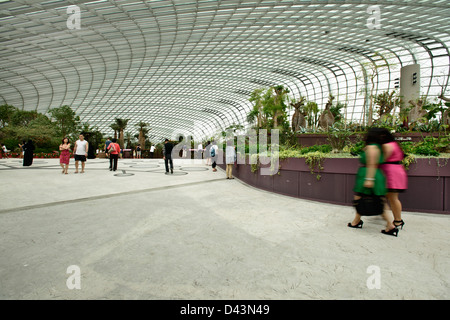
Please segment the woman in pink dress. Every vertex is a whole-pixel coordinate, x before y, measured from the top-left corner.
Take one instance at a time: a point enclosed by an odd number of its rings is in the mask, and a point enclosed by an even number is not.
[[[70,145],[69,140],[67,137],[63,139],[61,145],[59,146],[60,154],[60,164],[63,170],[62,171],[63,174],[68,174],[68,169],[70,158]]]
[[[388,192],[386,196],[394,216],[394,226],[403,228],[404,222],[401,215],[402,209],[402,205],[398,197],[400,192],[406,192],[408,185],[408,180],[406,171],[402,165],[402,161],[404,157],[404,153],[392,134],[386,129],[383,135],[383,140],[382,149],[385,157],[385,161],[381,166],[386,178],[386,181]]]

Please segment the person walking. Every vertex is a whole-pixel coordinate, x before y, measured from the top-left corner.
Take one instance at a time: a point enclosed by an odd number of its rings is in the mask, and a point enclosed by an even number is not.
[[[137,145],[136,148],[136,157],[137,159],[141,159],[141,149],[140,145]]]
[[[111,142],[112,138],[110,137],[109,136],[105,142],[104,151],[106,157],[109,157],[108,150],[109,145]]]
[[[198,159],[203,159],[203,147],[202,143],[199,143],[198,146],[197,151],[197,155]]]
[[[120,151],[121,151],[120,146],[117,142],[117,139],[113,138],[111,143],[109,144],[108,149],[109,154],[110,158],[110,171],[116,171],[118,166],[118,162]]]
[[[9,158],[8,155],[8,153],[11,151],[7,150],[7,149],[5,144],[2,144],[2,154],[3,154],[5,158]]]
[[[370,128],[366,135],[364,148],[360,155],[360,162],[362,165],[357,171],[354,189],[355,194],[354,199],[355,208],[358,208],[358,201],[367,195],[381,198],[383,201],[386,194],[386,180],[379,166],[384,160],[383,153],[381,147],[381,134],[382,130],[379,128]],[[398,230],[394,225],[392,220],[383,209],[383,204],[381,204],[381,211],[380,213],[386,221],[386,228],[380,232],[384,234],[395,236],[398,236]],[[355,216],[352,222],[348,223],[348,227],[355,228],[362,228],[363,222],[360,217],[366,213],[360,212],[356,209]]]
[[[228,140],[227,143],[225,160],[226,164],[226,179],[234,179],[234,178],[232,174],[233,166],[236,158],[236,154],[234,145],[232,140]]]
[[[383,154],[385,159],[384,163],[380,166],[385,175],[386,179],[387,192],[386,197],[393,214],[394,218],[393,224],[397,227],[401,227],[402,230],[405,223],[402,218],[402,205],[399,199],[399,193],[405,192],[408,187],[408,179],[407,174],[402,162],[405,156],[400,146],[395,140],[394,136],[386,129],[383,129],[381,135],[381,139]]]
[[[33,155],[35,148],[35,147],[31,139],[24,145],[24,151],[23,166],[31,166],[33,162]]]
[[[150,158],[154,158],[155,147],[153,144],[150,148]]]
[[[205,153],[204,151],[206,160],[206,166],[210,166],[212,164],[211,161],[212,160],[211,157],[210,152],[211,146],[212,146],[210,141],[207,141],[205,148]]]
[[[84,135],[80,133],[79,137],[79,140],[76,141],[74,147],[75,170],[75,173],[78,173],[79,162],[81,162],[81,173],[85,173],[85,163],[87,159],[88,150],[89,146],[88,142],[84,139]]]
[[[165,170],[166,170],[165,174],[168,174],[169,172],[169,163],[170,165],[170,171],[172,175],[173,173],[173,163],[172,156],[173,144],[167,139],[165,139],[164,146],[163,154],[163,158],[165,162]]]
[[[68,174],[68,170],[70,159],[70,145],[69,138],[65,137],[67,138],[63,138],[62,142],[59,147],[60,152],[60,164],[63,170],[62,169],[62,174]]]
[[[212,171],[215,172],[217,171],[216,166],[217,166],[216,162],[218,153],[218,149],[219,149],[214,140],[211,144],[210,153],[210,155],[212,163]]]
[[[26,142],[24,139],[22,142],[22,144],[19,144],[19,147],[21,151],[19,158],[23,159],[25,152],[25,148],[24,150]]]

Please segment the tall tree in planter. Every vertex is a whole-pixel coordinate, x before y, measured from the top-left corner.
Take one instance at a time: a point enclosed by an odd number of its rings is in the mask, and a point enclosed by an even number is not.
[[[263,105],[263,109],[264,113],[270,116],[271,120],[271,128],[280,129],[284,130],[286,119],[287,121],[287,111],[288,105],[287,105],[289,98],[288,96],[289,90],[282,85],[278,85],[268,89],[264,96]]]
[[[119,134],[119,144],[121,148],[124,148],[124,131],[127,126],[129,119],[116,118],[115,121],[116,121],[115,123],[117,126]]]
[[[330,92],[328,101],[326,104],[325,108],[320,115],[318,125],[319,123],[319,126],[325,129],[327,129],[334,124],[335,120],[335,118],[332,112],[331,111],[332,103],[335,98]]]
[[[264,88],[258,88],[260,89],[255,89],[251,94],[249,100],[250,102],[254,104],[252,110],[248,113],[247,117],[247,121],[251,124],[255,123],[256,125],[256,129],[265,128],[267,124],[267,116],[264,114],[263,109],[263,104]]]
[[[147,137],[147,133],[149,132],[148,123],[142,122],[142,121],[138,123],[134,126],[139,130],[139,134],[138,138],[139,144],[142,150],[145,149],[145,141]]]
[[[119,126],[115,123],[114,123],[110,125],[110,128],[114,130],[114,138],[117,139],[117,137],[119,130]]]
[[[32,121],[43,115],[38,113],[37,111],[28,111],[16,109],[16,110],[12,115],[10,124],[14,126],[20,126],[25,127],[29,125]]]
[[[35,119],[28,121],[26,125],[22,125],[14,127],[15,134],[19,141],[27,140],[30,139],[34,141],[35,146],[45,152],[51,152],[56,150],[61,141],[61,137],[57,127],[55,125],[46,115],[38,113]]]
[[[330,110],[334,117],[335,123],[343,120],[343,114],[341,113],[341,109],[345,109],[344,110],[347,108],[347,104],[341,103],[342,102],[337,102],[336,105],[332,106],[331,106]],[[345,122],[345,126],[346,128],[346,124]]]
[[[313,129],[317,126],[318,122],[318,118],[319,110],[317,103],[312,101],[308,101],[304,109],[307,115],[307,119],[308,125],[311,129]]]
[[[365,86],[362,90],[364,94],[364,108],[363,112],[364,116],[367,112],[367,125],[371,127],[373,123],[374,105],[374,95],[376,87],[376,82],[379,78],[380,73],[386,70],[392,71],[397,65],[388,63],[388,59],[393,58],[392,56],[386,55],[382,56],[376,51],[371,58],[371,61],[362,63],[362,67]],[[368,110],[366,110],[367,99],[369,99],[369,103]]]
[[[80,123],[80,117],[76,115],[76,113],[67,105],[61,106],[63,107],[49,109],[48,113],[50,114],[51,118],[55,120],[54,124],[55,123],[58,129],[59,133],[62,137],[66,137],[70,135],[75,135],[79,129]]]
[[[444,92],[443,87],[440,94],[438,97],[440,99],[443,101],[444,101],[444,105],[447,107],[443,113],[442,116],[441,120],[441,124],[446,125],[450,125],[450,111],[449,113],[450,107],[450,98],[445,96],[444,97]]]
[[[17,109],[14,106],[6,104],[2,104],[4,105],[0,105],[0,128],[3,128],[10,124],[12,116]]]
[[[395,90],[391,91],[393,92],[386,91],[374,96],[374,102],[376,106],[378,106],[376,110],[378,115],[378,119],[383,122],[387,120],[385,119],[394,111],[396,107],[400,106],[400,98]]]
[[[124,135],[124,140],[126,143],[126,148],[129,149],[133,148],[135,144],[136,140],[136,135],[134,135],[130,132],[125,132]],[[145,144],[145,141],[144,142]]]
[[[291,122],[292,130],[294,133],[298,131],[303,127],[304,129],[306,126],[306,115],[307,115],[304,110],[304,106],[306,99],[305,97],[301,96],[297,101],[293,101],[289,104],[295,109]]]

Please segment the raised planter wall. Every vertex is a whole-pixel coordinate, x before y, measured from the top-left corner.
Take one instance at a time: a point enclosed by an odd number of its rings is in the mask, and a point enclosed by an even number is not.
[[[320,172],[321,178],[317,180],[316,174],[311,174],[310,169],[303,158],[290,158],[280,161],[279,173],[269,176],[260,174],[260,169],[253,173],[250,164],[239,164],[233,166],[233,175],[248,184],[261,189],[290,196],[317,201],[343,205],[352,205],[355,176],[359,165],[358,158],[328,158],[324,160],[323,165],[324,169]],[[404,211],[450,214],[450,161],[446,159],[417,159],[417,163],[411,164],[408,173],[408,191],[399,195]],[[219,167],[225,168],[224,164]]]

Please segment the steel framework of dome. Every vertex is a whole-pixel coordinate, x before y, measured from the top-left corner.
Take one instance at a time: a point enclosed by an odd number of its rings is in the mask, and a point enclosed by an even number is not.
[[[68,105],[86,122],[106,133],[111,132],[110,125],[116,117],[130,119],[129,126],[142,121],[150,124],[152,141],[187,133],[199,138],[208,137],[234,124],[247,125],[246,116],[252,107],[248,96],[257,88],[282,85],[288,88],[293,99],[304,96],[323,108],[330,93],[339,101],[348,104],[344,114],[347,120],[363,121],[370,72],[375,67],[383,66],[375,79],[374,93],[393,89],[401,67],[411,64],[421,64],[421,94],[434,98],[447,89],[449,80],[450,4],[448,0],[387,1],[341,0],[328,1],[222,0],[217,1],[163,0],[144,1],[130,0],[117,1],[109,0],[90,1],[72,0],[31,1],[27,0],[8,1],[0,0],[0,104],[6,103],[22,109],[45,113],[51,108]]]

